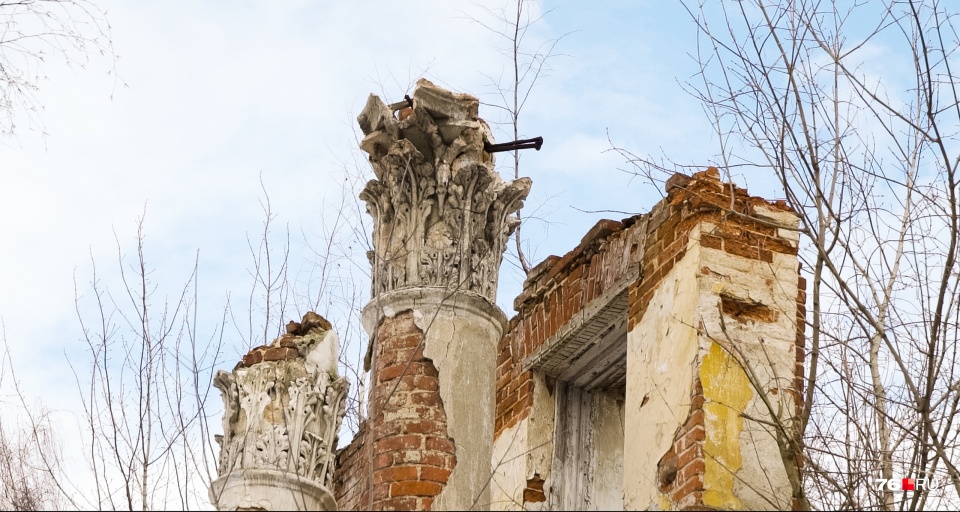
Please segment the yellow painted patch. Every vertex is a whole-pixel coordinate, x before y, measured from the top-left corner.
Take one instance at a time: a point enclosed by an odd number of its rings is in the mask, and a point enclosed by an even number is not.
[[[672,503],[668,496],[664,494],[659,494],[658,492],[657,497],[657,504],[659,510],[672,510]]]
[[[700,377],[704,394],[705,446],[705,466],[703,504],[709,507],[728,509],[739,509],[743,506],[734,492],[734,475],[742,467],[740,436],[743,426],[742,414],[753,396],[753,392],[746,374],[733,357],[715,342],[700,365]]]

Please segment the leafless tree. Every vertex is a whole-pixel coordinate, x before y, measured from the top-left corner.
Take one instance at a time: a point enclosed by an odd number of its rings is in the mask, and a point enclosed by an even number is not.
[[[506,117],[507,132],[516,140],[520,139],[520,116],[537,83],[549,75],[550,69],[548,61],[557,56],[556,47],[567,34],[530,44],[529,32],[551,11],[544,11],[538,0],[517,0],[500,9],[486,9],[483,18],[470,18],[496,36],[503,44],[498,50],[510,64],[499,76],[487,75],[498,102],[484,105],[493,107]],[[520,266],[525,273],[529,272],[532,266],[527,260],[522,247],[521,228],[519,224],[514,232],[515,249]],[[520,178],[520,150],[513,150],[512,155],[513,179]],[[521,220],[520,210],[514,213]]]
[[[293,298],[298,317],[307,311],[319,312],[330,321],[340,340],[340,372],[350,381],[341,439],[350,439],[350,435],[357,431],[365,415],[366,387],[366,372],[364,361],[368,346],[367,336],[362,327],[361,316],[362,307],[369,298],[370,271],[367,253],[371,250],[369,218],[357,196],[369,177],[361,170],[367,163],[358,159],[358,148],[352,158],[342,162],[339,174],[340,189],[325,197],[320,212],[324,221],[301,234],[307,253],[297,260],[300,266],[296,274]]]
[[[44,66],[50,57],[60,57],[69,65],[85,66],[92,56],[107,55],[116,64],[106,13],[91,0],[0,0],[0,86],[0,135],[15,134],[18,114],[24,115],[30,129],[40,125],[39,110],[41,106],[36,94],[45,75]],[[116,77],[114,67],[110,71]]]
[[[55,483],[51,474],[44,465],[36,446],[37,442],[48,456],[53,449],[56,438],[48,417],[44,416],[36,426],[7,425],[5,421],[0,421],[0,508],[7,510],[52,510],[61,508],[61,500]]]
[[[136,253],[131,257],[124,253],[118,239],[117,267],[118,287],[103,282],[94,261],[91,280],[84,286],[77,283],[77,312],[90,359],[88,366],[72,364],[80,393],[86,430],[86,456],[93,479],[93,493],[86,496],[91,507],[114,509],[196,508],[205,506],[208,483],[215,470],[216,455],[209,426],[212,370],[222,363],[223,323],[202,339],[197,326],[197,267],[196,263],[172,300],[157,298],[160,280],[147,262],[143,216],[137,222]]]
[[[263,196],[260,202],[264,217],[261,233],[256,237],[257,248],[248,233],[247,242],[253,266],[249,269],[252,284],[246,306],[247,328],[246,332],[239,326],[232,307],[229,308],[238,336],[246,341],[248,349],[258,345],[268,344],[281,333],[281,322],[287,312],[287,306],[290,299],[290,287],[288,277],[290,250],[290,240],[289,227],[284,232],[285,241],[278,248],[273,239],[273,224],[277,217],[272,208],[271,201],[261,177],[261,186]]]
[[[0,329],[0,337],[4,345],[3,357],[0,361],[0,389],[5,391],[0,397],[0,409],[4,414],[0,415],[0,507],[4,510],[60,510],[67,504],[76,506],[64,493],[58,478],[63,475],[63,454],[60,448],[60,436],[55,427],[49,410],[42,406],[29,403],[20,388],[6,343],[5,333]]]
[[[804,405],[796,425],[784,425],[803,456],[802,482],[795,482],[795,497],[814,507],[833,509],[919,509],[960,506],[960,265],[957,258],[960,241],[960,132],[960,92],[957,88],[958,6],[947,2],[916,0],[853,2],[807,0],[715,2],[684,3],[697,28],[698,75],[684,85],[703,105],[718,140],[717,165],[752,181],[777,187],[800,218],[802,268],[809,280]],[[670,167],[617,148],[634,165],[633,171],[655,181],[665,179]],[[878,486],[877,479],[907,478],[927,478],[927,492],[894,492]]]

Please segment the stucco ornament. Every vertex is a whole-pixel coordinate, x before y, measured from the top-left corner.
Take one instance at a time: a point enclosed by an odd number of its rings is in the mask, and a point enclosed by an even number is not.
[[[254,364],[240,363],[232,372],[218,371],[213,384],[221,391],[224,404],[223,436],[216,436],[221,448],[218,471],[220,477],[211,488],[211,499],[221,510],[247,506],[263,507],[262,498],[273,503],[263,508],[276,510],[282,501],[248,491],[266,477],[264,484],[283,486],[271,481],[284,478],[325,488],[323,494],[331,488],[338,431],[342,421],[348,382],[337,374],[337,337],[333,331],[318,326],[299,336],[289,333],[275,341],[271,346],[253,349],[265,355]],[[252,502],[233,491],[233,487],[242,487]]]
[[[360,147],[368,153],[376,178],[368,183],[360,195],[374,221],[373,250],[369,254],[373,268],[372,297],[398,289],[418,287],[440,287],[472,292],[495,302],[498,271],[507,239],[520,221],[510,214],[520,208],[530,189],[531,181],[525,178],[505,182],[494,169],[493,155],[484,151],[484,140],[492,142],[490,130],[478,116],[479,101],[472,96],[448,92],[421,78],[412,97],[412,110],[399,121],[392,110],[373,94],[357,119],[365,136]]]

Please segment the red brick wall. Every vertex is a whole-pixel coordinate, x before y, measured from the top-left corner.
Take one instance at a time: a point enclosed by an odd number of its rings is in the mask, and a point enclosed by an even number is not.
[[[772,203],[761,198],[749,196],[745,190],[730,184],[721,184],[718,169],[710,168],[691,177],[676,175],[666,183],[667,196],[647,214],[632,217],[621,221],[602,220],[590,230],[577,247],[562,257],[551,256],[532,270],[524,284],[524,290],[514,303],[518,313],[509,322],[507,332],[498,347],[495,436],[527,416],[532,405],[533,380],[527,372],[521,371],[524,360],[577,313],[613,283],[626,274],[631,265],[640,264],[640,278],[629,286],[629,330],[642,318],[655,290],[672,267],[685,256],[692,228],[702,222],[712,223],[716,228],[700,237],[700,245],[746,258],[771,262],[773,253],[796,255],[798,249],[780,237],[777,229],[755,218],[755,208],[760,205],[769,209],[790,211],[783,201]],[[798,389],[802,388],[802,332],[798,336]],[[798,320],[803,318],[802,304],[798,303]]]
[[[700,233],[700,246],[720,250],[743,258],[772,262],[774,253],[796,255],[798,249],[779,236],[777,229],[754,219],[756,205],[787,211],[783,202],[771,203],[748,195],[745,190],[725,184],[718,188],[719,173],[711,168],[679,183],[671,190],[668,183],[668,197],[655,207],[651,215],[664,221],[651,224],[642,266],[642,278],[630,291],[631,312],[629,320],[631,329],[642,317],[655,290],[666,275],[684,255],[692,227],[702,222],[708,222],[716,226],[712,231]],[[667,495],[677,509],[702,508],[705,428],[703,407],[704,399],[701,383],[697,379],[691,398],[691,408],[688,418],[675,434],[673,445],[660,461],[658,471],[660,491]],[[796,317],[798,323],[796,375],[792,392],[799,409],[802,400],[804,340],[803,327],[805,312],[805,281],[799,277]],[[738,304],[726,304],[726,298],[721,297],[724,314],[757,315],[762,320],[769,321],[780,313],[761,305],[755,305],[756,311],[727,311],[738,308]],[[711,270],[705,267],[701,271],[706,274]],[[731,192],[734,199],[731,205]]]
[[[496,397],[495,438],[505,429],[527,416],[532,402],[534,382],[530,373],[522,371],[522,364],[525,358],[538,348],[578,312],[626,274],[631,264],[637,262],[642,234],[634,225],[635,217],[624,221],[601,220],[583,238],[580,244],[562,258],[551,256],[532,270],[525,283],[523,293],[514,301],[518,313],[508,324],[508,331],[498,346]]]
[[[367,423],[363,422],[349,445],[337,453],[332,491],[337,501],[339,510],[368,510],[372,507],[369,501],[370,493],[370,463],[372,456],[369,449]]]
[[[703,412],[704,399],[702,385],[697,378],[691,398],[691,408],[687,419],[675,434],[673,444],[669,451],[663,456],[658,464],[658,484],[660,492],[666,494],[677,509],[688,509],[702,504],[703,486],[703,477],[705,470],[704,447],[705,435],[704,410]]]
[[[761,198],[749,196],[746,190],[730,184],[720,184],[718,171],[713,167],[705,171],[667,183],[668,196],[654,207],[650,214],[650,221],[642,265],[641,278],[630,291],[631,308],[628,328],[632,329],[636,322],[642,318],[655,290],[666,275],[685,254],[692,228],[703,221],[717,226],[710,232],[700,234],[699,244],[704,247],[721,250],[744,258],[772,262],[773,253],[796,255],[797,249],[779,237],[777,229],[754,218],[756,205],[789,212],[785,202],[771,203]]]
[[[772,203],[748,195],[744,189],[720,183],[718,171],[712,168],[691,177],[677,176],[667,182],[668,195],[647,214],[618,221],[602,220],[584,236],[579,246],[562,257],[551,256],[531,271],[515,304],[518,314],[509,321],[507,332],[498,346],[496,396],[495,437],[528,415],[532,403],[534,381],[530,373],[521,371],[524,360],[588,304],[639,264],[641,278],[629,286],[629,329],[642,317],[656,287],[685,253],[693,226],[708,221],[717,227],[699,238],[702,246],[769,263],[774,252],[795,255],[797,249],[778,236],[777,229],[751,218],[757,206],[788,210],[782,202]],[[456,464],[453,442],[447,437],[445,412],[439,395],[436,368],[422,353],[422,336],[409,311],[385,320],[379,328],[373,363],[370,423],[350,446],[339,454],[335,493],[342,509],[407,509],[428,510]],[[664,479],[673,502],[685,506],[700,502],[702,488],[703,395],[698,383],[694,392],[690,416],[677,433],[674,445],[662,464],[673,454],[674,477]],[[804,294],[802,277],[797,304],[798,323],[796,394],[802,391]],[[401,409],[411,414],[396,415]]]
[[[456,462],[454,441],[447,435],[447,417],[439,391],[438,372],[432,361],[423,355],[423,332],[415,325],[412,312],[408,310],[383,321],[378,328],[374,350],[369,419],[363,427],[364,437],[358,434],[353,443],[339,454],[335,492],[340,508],[346,510],[431,510],[433,500],[444,488]]]
[[[800,413],[803,405],[804,381],[805,335],[806,292],[806,280],[802,277],[798,277],[797,318],[796,357],[795,382],[794,386],[796,391],[797,413]]]

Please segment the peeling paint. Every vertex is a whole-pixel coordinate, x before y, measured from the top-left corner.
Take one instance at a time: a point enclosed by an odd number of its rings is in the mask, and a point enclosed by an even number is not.
[[[660,493],[657,475],[657,462],[672,446],[676,432],[690,412],[691,384],[694,380],[694,368],[699,348],[697,332],[693,327],[700,296],[697,274],[700,248],[694,245],[665,277],[653,295],[644,315],[628,333],[628,368],[626,392],[625,423],[629,425],[624,442],[624,509],[644,509],[657,506],[666,498]],[[644,404],[643,397],[650,397]],[[663,509],[672,508],[668,504]]]
[[[732,509],[742,509],[742,503],[734,492],[735,475],[743,465],[740,442],[740,434],[743,429],[742,415],[754,394],[747,376],[735,359],[717,343],[713,342],[700,367],[700,376],[704,392],[704,413],[706,436],[704,448],[705,466],[703,504],[709,507]]]
[[[659,494],[656,499],[656,506],[655,510],[671,510],[671,503],[667,495],[663,494]]]

